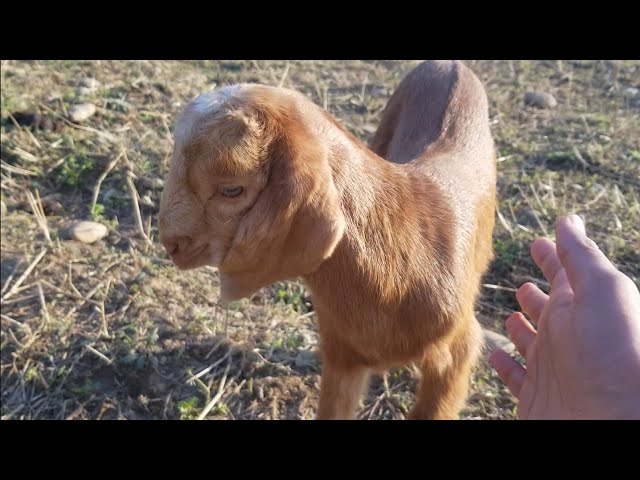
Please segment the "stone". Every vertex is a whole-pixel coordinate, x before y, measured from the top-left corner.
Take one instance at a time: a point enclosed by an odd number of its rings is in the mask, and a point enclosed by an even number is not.
[[[145,195],[140,198],[140,204],[147,207],[151,208],[155,208],[155,205],[153,201],[150,197],[149,195]]]
[[[79,86],[76,90],[76,94],[79,96],[85,96],[90,94],[94,92],[94,89],[89,88],[81,86]]]
[[[498,349],[501,349],[508,353],[511,353],[516,350],[514,344],[510,340],[510,339],[500,334],[487,329],[483,329],[484,336],[486,348],[491,352]]]
[[[71,107],[68,111],[70,120],[75,123],[80,123],[86,120],[92,116],[96,113],[96,106],[90,103],[84,103],[80,104],[77,104]]]
[[[375,133],[377,129],[377,126],[373,124],[369,123],[367,123],[362,126],[362,130],[366,133],[371,134]]]
[[[624,96],[627,98],[633,98],[637,97],[640,93],[640,89],[632,87],[629,87],[624,90]]]
[[[99,240],[100,240],[108,235],[108,230],[106,226],[97,222],[85,221],[80,221],[71,226],[69,232],[72,238],[83,243],[90,244],[94,243]]]
[[[315,353],[309,350],[300,350],[294,361],[295,366],[299,368],[304,368],[316,366],[318,361],[317,357]]]
[[[551,94],[543,92],[531,91],[526,93],[524,99],[525,105],[527,105],[543,109],[548,109],[556,107],[557,103],[556,99]]]
[[[81,87],[87,88],[93,90],[94,90],[101,86],[101,82],[100,82],[94,78],[90,77],[84,77],[79,80],[78,85]]]
[[[144,177],[140,177],[140,183],[147,188],[154,190],[158,190],[163,188],[164,186],[164,180],[161,178],[153,177],[155,178]]]

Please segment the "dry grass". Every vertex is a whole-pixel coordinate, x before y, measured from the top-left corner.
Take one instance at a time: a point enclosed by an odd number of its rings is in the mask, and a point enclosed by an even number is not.
[[[316,406],[319,378],[316,326],[312,306],[302,283],[294,281],[273,285],[225,310],[217,304],[219,282],[215,268],[186,272],[175,271],[157,240],[157,205],[172,146],[171,133],[177,113],[195,94],[226,82],[251,81],[299,89],[339,118],[361,139],[368,140],[392,91],[414,62],[276,61],[205,62],[145,61],[2,61],[2,120],[1,419],[38,419],[313,418]],[[512,290],[527,280],[546,288],[526,249],[536,236],[553,234],[553,223],[559,215],[574,211],[586,217],[588,231],[615,263],[638,283],[640,274],[640,102],[624,94],[629,87],[640,87],[640,62],[576,61],[469,62],[487,86],[493,130],[499,152],[499,205],[495,235],[496,255],[478,306],[478,318],[487,327],[501,332],[504,319],[516,305]],[[411,367],[373,378],[361,410],[360,418],[403,418],[411,404],[417,378]],[[514,401],[485,363],[474,374],[472,395],[464,418],[513,418]],[[95,245],[82,245],[63,234],[72,220],[95,218],[109,226],[109,236]],[[55,131],[21,128],[10,113],[37,109],[58,124]],[[552,111],[524,108],[524,92],[532,88],[555,94],[559,105]],[[68,107],[83,100],[97,104],[97,114],[80,126],[65,120]],[[75,86],[84,75],[97,78],[103,86],[79,98]]]

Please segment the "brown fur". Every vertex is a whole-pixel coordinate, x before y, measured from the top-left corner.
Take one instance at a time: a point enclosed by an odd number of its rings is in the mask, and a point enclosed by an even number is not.
[[[220,108],[207,115],[188,107],[181,122],[194,125],[178,138],[160,211],[161,239],[182,269],[211,263],[219,266],[224,300],[238,299],[274,281],[302,275],[312,293],[319,322],[323,368],[318,418],[352,418],[371,371],[418,362],[424,376],[410,418],[455,419],[466,401],[470,372],[480,353],[481,331],[473,312],[481,277],[490,262],[496,182],[495,157],[488,121],[487,102],[483,87],[473,73],[459,62],[425,62],[414,69],[401,83],[389,102],[369,150],[327,113],[296,92],[257,85],[242,85]],[[245,185],[245,192],[237,198],[225,198],[218,193],[221,185]]]

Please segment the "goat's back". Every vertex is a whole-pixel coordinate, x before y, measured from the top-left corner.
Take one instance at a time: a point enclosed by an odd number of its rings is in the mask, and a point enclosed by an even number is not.
[[[387,105],[379,128],[371,143],[372,150],[390,162],[398,163],[411,172],[418,185],[422,176],[434,181],[429,185],[436,185],[450,207],[453,217],[450,222],[458,250],[471,256],[474,273],[469,278],[471,290],[475,290],[477,281],[486,268],[492,255],[491,240],[494,221],[496,182],[495,151],[489,123],[487,97],[483,86],[474,73],[459,61],[427,61],[414,68],[401,83]]]

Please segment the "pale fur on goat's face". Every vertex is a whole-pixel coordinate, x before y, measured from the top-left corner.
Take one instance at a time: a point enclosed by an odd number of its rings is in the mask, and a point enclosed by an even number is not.
[[[324,146],[313,140],[313,136],[302,127],[295,104],[295,96],[285,91],[257,85],[236,85],[198,96],[188,106],[176,125],[175,146],[160,206],[160,238],[178,268],[189,269],[209,265],[217,266],[221,273],[222,299],[239,299],[272,282],[312,271],[331,254],[342,234],[344,223]]]
[[[181,269],[189,269],[207,265],[219,266],[227,254],[241,218],[253,204],[266,182],[265,172],[261,169],[258,149],[242,149],[242,137],[249,137],[256,142],[259,131],[250,129],[258,127],[240,113],[228,110],[229,100],[240,91],[241,86],[235,85],[197,96],[187,107],[177,123],[175,133],[175,146],[165,189],[162,196],[160,208],[160,220],[161,240],[170,242],[177,241],[179,246],[176,252],[169,252],[174,263]],[[235,170],[230,164],[234,159],[240,163]],[[238,190],[239,194],[232,196],[227,195]],[[244,158],[228,158],[245,154]],[[237,155],[233,153],[234,148],[238,150]]]

